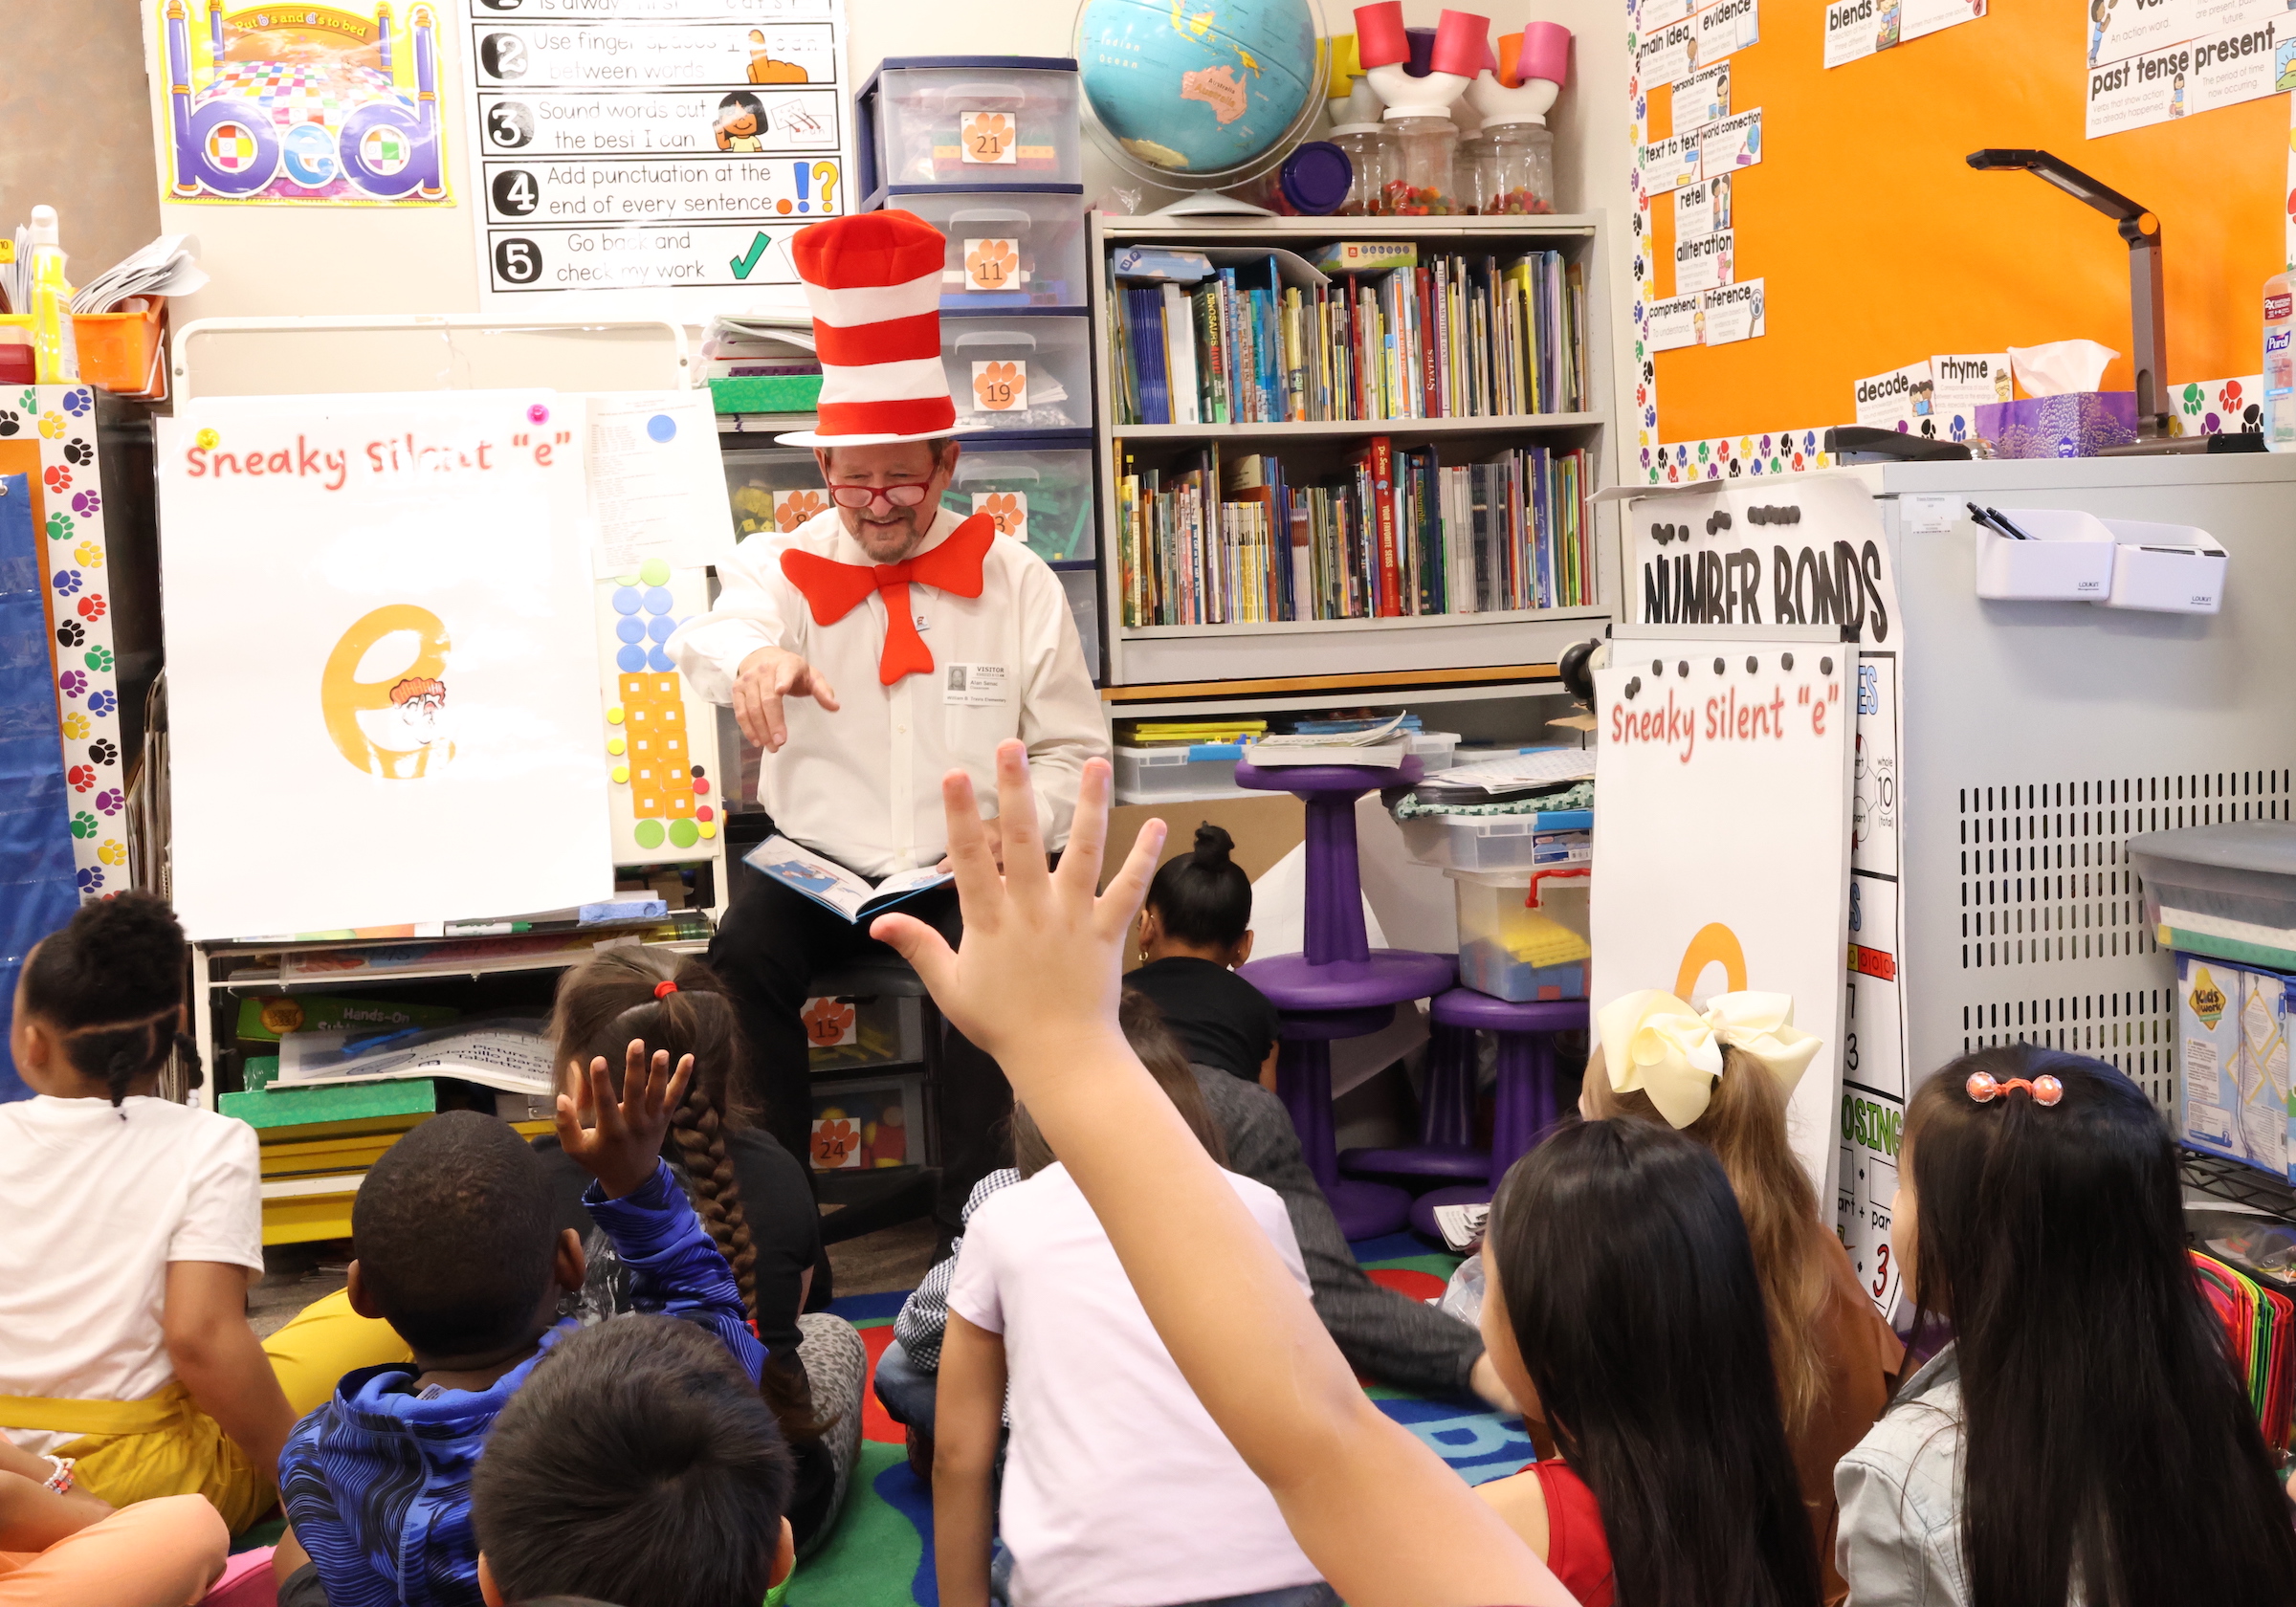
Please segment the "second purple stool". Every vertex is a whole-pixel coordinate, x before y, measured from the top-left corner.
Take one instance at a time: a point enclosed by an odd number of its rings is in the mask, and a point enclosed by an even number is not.
[[[1395,768],[1341,764],[1259,768],[1245,759],[1235,769],[1239,788],[1292,792],[1306,804],[1306,873],[1303,953],[1252,961],[1238,970],[1276,1006],[1282,1021],[1277,1084],[1299,1134],[1303,1155],[1349,1240],[1376,1237],[1399,1229],[1410,1214],[1409,1196],[1399,1188],[1340,1178],[1333,1131],[1330,1042],[1379,1032],[1392,1021],[1395,1005],[1434,996],[1456,982],[1455,956],[1370,948],[1363,917],[1355,817],[1356,800],[1379,788],[1415,783],[1423,774],[1419,759],[1408,756]]]
[[[1466,988],[1454,988],[1435,998],[1430,1010],[1433,1025],[1470,1034],[1477,1029],[1493,1032],[1497,1042],[1492,1140],[1479,1182],[1435,1190],[1419,1198],[1410,1208],[1410,1222],[1421,1233],[1440,1238],[1433,1210],[1445,1204],[1487,1204],[1506,1173],[1559,1118],[1555,1083],[1555,1034],[1586,1027],[1590,1011],[1586,1001],[1512,1002]],[[1349,1152],[1350,1168],[1386,1170],[1371,1163],[1381,1152]],[[1416,1152],[1402,1151],[1399,1156],[1408,1160]],[[1430,1092],[1436,1071],[1429,1068]]]

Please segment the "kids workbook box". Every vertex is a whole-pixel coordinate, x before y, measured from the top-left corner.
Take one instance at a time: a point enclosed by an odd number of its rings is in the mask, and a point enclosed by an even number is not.
[[[949,873],[927,869],[899,872],[872,887],[869,882],[831,860],[776,833],[743,857],[748,866],[835,912],[856,925],[953,879]]]

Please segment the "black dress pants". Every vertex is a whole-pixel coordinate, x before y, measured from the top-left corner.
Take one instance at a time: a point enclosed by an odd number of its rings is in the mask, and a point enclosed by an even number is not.
[[[762,1110],[764,1126],[793,1154],[809,1163],[811,1110],[807,1042],[800,1016],[817,975],[868,957],[894,958],[894,951],[869,936],[867,930],[773,879],[741,866],[736,872],[734,898],[710,947],[709,959],[735,998],[749,1050],[751,1097]],[[991,1057],[946,1024],[937,1091],[943,1171],[933,1215],[946,1235],[960,1229],[961,1209],[972,1187],[990,1171],[1008,1164],[1011,1089]],[[934,927],[954,946],[962,931],[954,885],[909,899],[899,909]]]

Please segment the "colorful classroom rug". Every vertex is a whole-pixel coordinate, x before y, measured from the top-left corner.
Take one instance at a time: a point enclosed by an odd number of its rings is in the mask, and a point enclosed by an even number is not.
[[[862,1457],[847,1509],[829,1544],[800,1567],[786,1596],[786,1607],[938,1607],[930,1493],[908,1467],[902,1427],[889,1419],[871,1389],[865,1391]],[[1367,1391],[1388,1416],[1405,1425],[1472,1485],[1518,1471],[1534,1454],[1519,1420],[1374,1386]],[[1439,1296],[1459,1257],[1430,1251],[1407,1233],[1355,1244],[1358,1259],[1381,1283],[1420,1300]],[[861,1329],[872,1368],[893,1336],[891,1322],[905,1296],[895,1293],[841,1298],[830,1308]]]

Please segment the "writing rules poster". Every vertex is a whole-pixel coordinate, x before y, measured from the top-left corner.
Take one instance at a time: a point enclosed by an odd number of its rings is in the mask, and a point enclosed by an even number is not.
[[[1843,1026],[1842,920],[1849,876],[1854,654],[1833,632],[1787,628],[1775,633],[1614,639],[1609,667],[1596,673],[1597,790],[1605,802],[1596,818],[1592,995],[1599,1003],[1644,987],[1670,991],[1702,1008],[1715,994],[1745,989],[1792,995],[1796,1025],[1823,1039],[1823,1046],[1795,1090],[1788,1107],[1789,1140],[1823,1198],[1832,1178]]]
[[[607,896],[611,883],[606,773],[594,755],[600,675],[585,521],[585,433],[581,402],[542,391],[222,399],[188,404],[161,426],[158,473],[170,688],[174,894],[188,931],[201,940],[295,934],[553,910]]]

